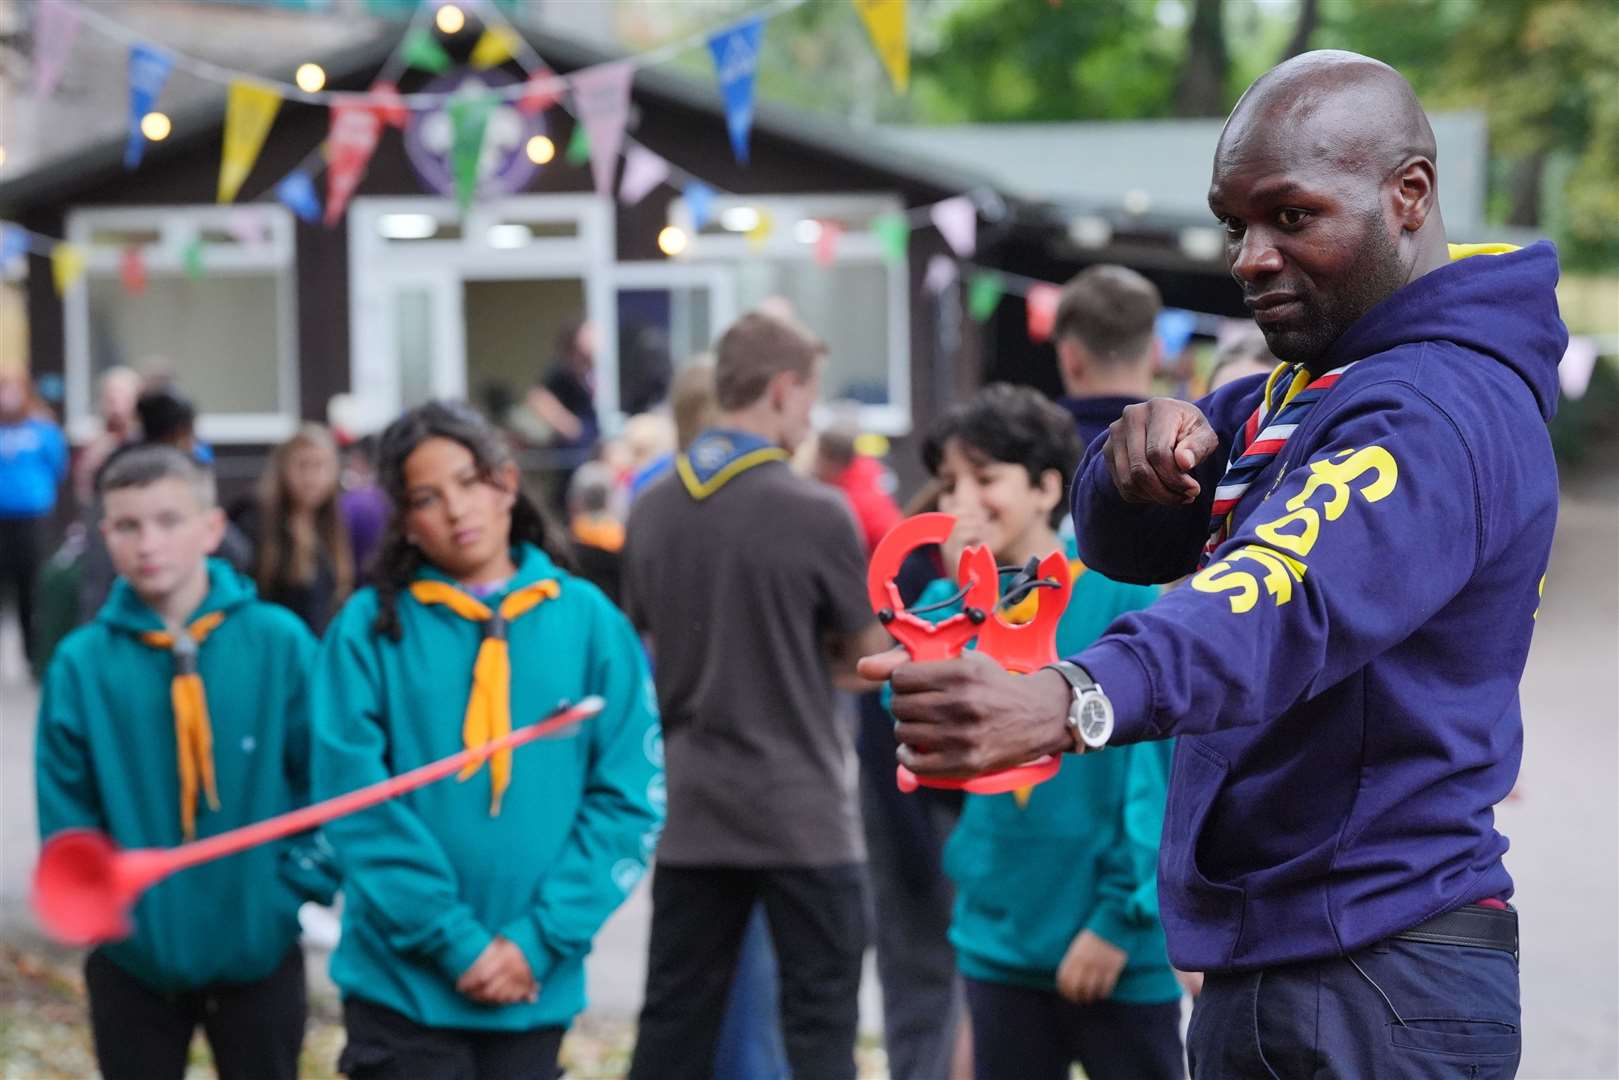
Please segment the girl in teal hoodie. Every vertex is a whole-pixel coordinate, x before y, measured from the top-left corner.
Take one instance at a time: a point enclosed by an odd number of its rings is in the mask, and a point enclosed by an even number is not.
[[[656,844],[664,810],[661,733],[643,650],[628,622],[595,587],[562,569],[554,532],[519,487],[517,471],[496,431],[466,406],[434,402],[407,413],[388,428],[380,443],[380,478],[394,505],[393,519],[378,558],[375,585],[356,594],[334,620],[319,651],[312,686],[314,789],[317,798],[344,792],[494,738],[544,717],[560,703],[600,694],[605,709],[568,734],[495,755],[478,767],[325,827],[343,873],[344,929],[330,969],[343,994],[348,1041],[338,1068],[353,1079],[551,1076],[565,1028],[585,1005],[584,960],[596,931],[640,879]]]
[[[1155,866],[1166,793],[1170,747],[1165,742],[1065,758],[1057,775],[1038,786],[1000,795],[969,795],[944,854],[944,868],[957,890],[950,935],[966,985],[977,1076],[1063,1080],[1077,1061],[1092,1080],[1177,1078],[1183,1075],[1178,1027],[1180,988],[1168,960],[1157,908]],[[1002,565],[1021,565],[1060,546],[1055,527],[1065,507],[1064,489],[1081,453],[1071,417],[1030,388],[995,384],[937,419],[923,446],[924,463],[941,484],[940,509],[958,517],[945,564],[953,566],[960,547],[984,543]],[[1057,655],[1071,655],[1099,636],[1115,616],[1150,605],[1157,589],[1113,582],[1073,559],[1074,589],[1057,629]],[[915,607],[946,601],[958,590],[953,580],[940,579],[926,588]],[[941,620],[959,609],[959,601],[927,616]]]

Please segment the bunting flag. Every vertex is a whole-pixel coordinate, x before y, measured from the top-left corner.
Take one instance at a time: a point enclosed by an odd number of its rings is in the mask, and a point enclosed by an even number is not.
[[[195,237],[186,244],[181,253],[181,261],[183,270],[187,278],[193,282],[201,280],[205,275],[203,260],[203,247],[201,239]]]
[[[959,259],[970,259],[976,252],[977,207],[970,197],[964,195],[947,199],[934,204],[930,211],[930,219]]]
[[[685,185],[682,191],[683,198],[690,212],[694,231],[699,231],[711,220],[715,193],[713,189],[700,181],[690,180]]]
[[[80,16],[76,8],[65,0],[40,0],[35,12],[33,62],[33,94],[42,101],[53,94],[64,71],[80,26]]]
[[[907,36],[907,0],[852,0],[896,91],[904,93],[908,90],[909,70],[909,50]]]
[[[591,67],[572,76],[576,113],[589,138],[590,158],[596,191],[599,195],[611,196],[615,171],[629,112],[630,91],[634,68],[631,61],[617,61]]]
[[[406,127],[410,118],[410,111],[403,99],[396,83],[380,81],[372,85],[369,95],[372,106],[384,124],[399,129]]]
[[[140,164],[146,140],[141,128],[142,118],[153,109],[173,66],[172,58],[167,54],[143,43],[131,46],[129,54],[129,129],[124,158],[126,169],[134,169]]]
[[[1051,337],[1054,327],[1062,290],[1058,285],[1047,283],[1034,283],[1029,285],[1025,296],[1028,334],[1031,341],[1036,344],[1043,343]]]
[[[499,66],[515,58],[522,41],[516,31],[509,27],[498,26],[486,29],[477,41],[470,55],[470,63],[475,69],[483,70]]]
[[[632,145],[625,155],[625,164],[619,187],[619,200],[627,206],[636,205],[666,180],[670,174],[669,163],[658,155],[638,145]]]
[[[587,130],[582,123],[576,122],[567,145],[564,150],[564,160],[571,165],[579,166],[584,164],[590,160],[591,152],[589,135]]]
[[[815,244],[815,257],[817,264],[824,268],[832,266],[836,262],[838,245],[845,230],[841,223],[824,220],[818,223],[820,227]]]
[[[314,224],[321,219],[321,205],[311,177],[305,172],[298,170],[287,175],[275,187],[274,192],[277,199],[303,221],[309,224]]]
[[[924,281],[927,291],[935,296],[941,294],[958,280],[959,272],[955,261],[948,256],[936,254],[929,259]]]
[[[231,82],[228,92],[224,126],[223,147],[216,200],[221,203],[232,202],[249,174],[277,114],[282,98],[278,92],[266,86],[241,80]]]
[[[248,246],[258,246],[266,241],[268,234],[268,225],[261,210],[249,206],[233,211],[228,221],[227,228],[231,235],[238,243]]]
[[[754,110],[755,78],[763,29],[763,22],[758,17],[714,35],[708,43],[725,106],[727,126],[736,160],[745,166],[748,162],[749,138]]]
[[[750,249],[756,251],[761,250],[774,230],[774,219],[769,213],[763,210],[758,210],[755,224],[744,233]]]
[[[125,293],[133,296],[143,294],[147,285],[147,273],[142,249],[137,246],[130,246],[123,250],[120,261],[120,280]]]
[[[452,59],[432,33],[424,27],[419,27],[409,32],[400,47],[400,55],[409,67],[441,75],[454,65]]]
[[[452,142],[450,158],[457,199],[461,212],[465,213],[473,201],[479,178],[479,166],[489,119],[499,101],[490,93],[454,99],[449,103],[447,111],[452,123]]]
[[[983,322],[993,314],[1004,294],[1004,285],[1000,275],[991,271],[980,271],[973,274],[969,280],[967,305],[969,315],[974,321]]]
[[[339,104],[331,107],[331,126],[327,144],[328,169],[327,174],[327,202],[324,221],[330,228],[341,218],[348,202],[361,181],[380,137],[381,119],[372,108],[362,105]]]
[[[897,213],[887,213],[879,216],[871,221],[871,231],[875,234],[881,249],[884,260],[895,264],[904,262],[907,256],[910,228],[904,216]]]
[[[526,116],[534,116],[550,108],[561,99],[561,85],[556,75],[547,67],[541,67],[529,75],[524,85],[524,90],[517,102],[517,109]]]
[[[58,295],[64,295],[80,281],[86,269],[86,255],[78,245],[66,242],[56,244],[52,249],[50,256],[53,282]]]
[[[19,226],[3,225],[0,229],[0,268],[6,267],[15,259],[29,251],[28,232]]]

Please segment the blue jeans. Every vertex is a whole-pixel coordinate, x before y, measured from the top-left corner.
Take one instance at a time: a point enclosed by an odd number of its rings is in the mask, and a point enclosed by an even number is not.
[[[1195,1006],[1188,1035],[1188,1052],[1193,1080],[1312,1077],[1317,1078],[1467,1078],[1479,1080],[1514,1077],[1521,1052],[1518,962],[1512,954],[1501,950],[1390,939],[1347,956],[1228,975],[1209,974]]]
[[[735,974],[730,988],[716,1053],[714,1072],[715,1080],[785,1080],[789,1075],[779,1017],[778,973],[776,959],[762,904],[755,904],[745,932]]]

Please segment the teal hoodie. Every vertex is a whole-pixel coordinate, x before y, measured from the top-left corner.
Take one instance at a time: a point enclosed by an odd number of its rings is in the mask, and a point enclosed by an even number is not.
[[[1175,1001],[1181,994],[1167,958],[1163,931],[1158,919],[1155,866],[1165,803],[1171,744],[1145,743],[1086,755],[1065,755],[1059,774],[1032,789],[1023,804],[1018,793],[966,796],[961,817],[944,850],[944,869],[957,887],[950,937],[963,975],[977,980],[1056,990],[1056,971],[1073,939],[1085,928],[1127,952],[1129,958],[1110,999],[1130,1004]],[[1115,582],[1075,562],[1074,590],[1057,632],[1058,655],[1073,655],[1098,637],[1118,615],[1150,605],[1158,589]],[[941,579],[929,585],[915,606],[939,601],[957,591],[953,582]],[[944,618],[953,612],[947,607],[927,617]]]
[[[500,815],[491,818],[489,766],[464,781],[441,781],[324,827],[343,871],[345,904],[341,939],[330,972],[344,994],[385,1006],[429,1027],[516,1031],[566,1023],[585,1006],[584,961],[596,932],[640,879],[655,847],[664,813],[661,728],[644,652],[629,623],[594,585],[563,572],[540,550],[526,545],[513,551],[518,571],[503,591],[480,600],[493,609],[512,590],[551,577],[561,592],[508,624],[513,728],[539,721],[560,703],[600,694],[606,707],[571,732],[517,748]],[[402,590],[398,598],[400,641],[372,632],[378,598],[370,588],[358,592],[334,619],[322,643],[313,678],[314,793],[326,798],[463,750],[462,726],[482,628],[440,604],[424,605]],[[462,996],[454,984],[498,933],[519,946],[542,990],[535,1002],[490,1007]],[[420,576],[448,580],[431,569]]]
[[[170,695],[173,661],[168,651],[141,643],[139,634],[163,629],[162,621],[121,578],[95,619],[63,639],[47,671],[40,706],[36,750],[38,817],[42,839],[70,826],[100,828],[122,847],[171,847],[181,842],[176,741]],[[210,590],[186,624],[217,610],[229,614],[198,648],[198,667],[208,701],[220,810],[212,811],[199,799],[197,836],[206,837],[301,806],[308,801],[307,675],[316,643],[301,621],[285,609],[257,599],[253,583],[220,560],[208,560]],[[290,838],[181,872],[148,889],[133,909],[134,934],[102,949],[108,959],[153,988],[173,991],[257,980],[270,974],[297,942],[300,893],[291,882],[303,857]]]

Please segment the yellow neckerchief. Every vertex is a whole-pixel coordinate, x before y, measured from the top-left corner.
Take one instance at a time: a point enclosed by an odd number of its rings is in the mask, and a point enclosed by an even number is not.
[[[166,631],[141,632],[138,639],[145,645],[171,651],[175,669],[170,684],[172,710],[175,727],[180,788],[179,807],[183,839],[190,841],[196,836],[196,805],[200,778],[210,811],[220,810],[212,750],[212,732],[203,681],[198,671],[197,649],[225,619],[226,611],[215,611],[193,621],[178,638]]]
[[[561,590],[557,580],[545,579],[515,590],[506,596],[496,612],[452,584],[436,580],[420,580],[412,583],[409,592],[421,604],[442,604],[461,617],[482,624],[483,637],[474,664],[472,684],[463,723],[463,745],[471,750],[510,733],[510,664],[507,625],[545,600],[557,598]],[[511,774],[511,750],[498,751],[490,759],[492,791],[489,815],[498,816],[504,791],[509,787]],[[462,769],[457,779],[464,781],[476,773],[483,763],[476,759]]]
[[[700,501],[712,495],[728,482],[749,469],[771,461],[789,461],[790,455],[780,447],[764,447],[739,456],[727,464],[706,481],[700,480],[685,453],[677,454],[675,463],[677,472],[684,486],[693,499]]]
[[[625,540],[625,528],[623,524],[609,517],[595,517],[582,514],[574,517],[571,523],[571,531],[574,538],[582,544],[610,552],[618,552],[623,548]]]
[[[1038,611],[1039,595],[1042,590],[1035,589],[1011,608],[1001,613],[1001,617],[1008,623],[1019,625],[1026,623],[1033,619]],[[1015,789],[1012,793],[1020,810],[1026,809],[1033,790],[1033,784]],[[1072,580],[1077,581],[1086,568],[1082,561],[1072,557],[1069,561]]]

